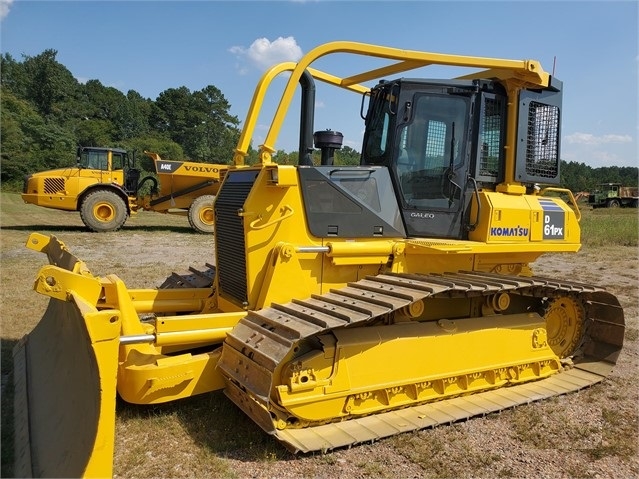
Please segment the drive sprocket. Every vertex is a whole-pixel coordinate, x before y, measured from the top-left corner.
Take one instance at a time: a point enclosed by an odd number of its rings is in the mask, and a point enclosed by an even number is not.
[[[557,356],[563,359],[571,356],[578,350],[584,337],[585,307],[582,302],[573,297],[565,295],[550,299],[546,304],[544,309],[543,316],[546,321],[547,336],[549,344]]]

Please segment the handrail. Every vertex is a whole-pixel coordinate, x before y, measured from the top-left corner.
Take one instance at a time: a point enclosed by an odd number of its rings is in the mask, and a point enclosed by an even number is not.
[[[249,227],[254,230],[260,230],[266,228],[284,220],[290,217],[294,214],[294,209],[288,205],[284,205],[280,210],[281,216],[263,224],[257,225],[263,218],[260,213],[257,218],[251,222],[250,221]]]
[[[546,187],[539,192],[539,196],[544,196],[545,192],[552,191],[567,194],[570,200],[570,203],[574,206],[573,210],[575,211],[577,222],[580,222],[581,218],[581,213],[576,200],[571,190],[565,188],[553,187]]]
[[[481,202],[476,179],[472,176],[468,176],[466,185],[470,181],[473,185],[473,194],[475,195],[477,204],[477,212],[476,219],[474,223],[467,226],[467,231],[474,231],[479,223],[481,216]]]

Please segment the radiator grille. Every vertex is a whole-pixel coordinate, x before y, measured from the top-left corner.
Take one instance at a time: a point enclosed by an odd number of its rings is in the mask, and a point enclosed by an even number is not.
[[[251,190],[258,171],[251,170],[230,172],[217,196],[215,203],[216,227],[215,231],[216,241],[218,290],[221,295],[241,306],[247,303],[248,296],[246,278],[246,253],[244,233],[243,218],[238,215],[238,210],[242,209],[246,199]]]
[[[50,194],[63,193],[65,190],[65,178],[57,178],[44,178],[44,194]]]

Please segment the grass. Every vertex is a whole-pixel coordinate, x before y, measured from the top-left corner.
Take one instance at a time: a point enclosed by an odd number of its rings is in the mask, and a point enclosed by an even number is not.
[[[581,230],[581,240],[583,245],[589,247],[627,246],[636,247],[639,245],[639,217],[637,208],[617,208],[613,209],[585,209],[582,211]]]
[[[498,469],[501,458],[488,449],[477,450],[472,442],[468,440],[466,433],[467,424],[463,422],[445,427],[440,427],[433,429],[395,436],[390,440],[394,447],[412,462],[419,465],[424,472],[422,477],[429,478],[476,477],[485,468],[493,468]],[[455,444],[454,449],[450,444]]]
[[[555,397],[538,404],[516,408],[507,412],[514,437],[519,441],[530,445],[538,449],[549,449],[556,448],[560,444],[572,442],[574,448],[574,438],[578,438],[577,447],[581,449],[588,449],[601,442],[602,422],[598,412],[593,408],[591,417],[574,417],[566,406],[566,397]]]
[[[587,415],[574,415],[566,403],[570,401],[571,395],[557,397],[532,405],[523,406],[504,413],[508,419],[513,434],[516,439],[537,449],[552,449],[564,444],[569,444],[585,453],[592,460],[599,460],[606,457],[618,457],[624,459],[635,457],[639,451],[637,442],[638,412],[634,407],[626,409],[615,409],[608,406],[613,401],[619,401],[622,397],[614,390],[625,387],[623,381],[617,385],[614,377],[606,386],[599,384],[578,393],[593,406],[589,409]]]
[[[125,471],[130,475],[165,477],[209,477],[232,478],[238,477],[230,466],[228,458],[252,458],[259,461],[265,461],[282,458],[283,451],[264,433],[253,425],[248,418],[220,393],[212,393],[169,404],[153,406],[135,406],[119,402],[117,409],[115,471]],[[170,460],[167,460],[166,450],[170,450]]]
[[[604,424],[603,440],[595,447],[588,451],[590,457],[594,460],[600,459],[607,456],[618,456],[624,458],[635,457],[639,451],[637,445],[637,431],[639,428],[639,423],[637,411],[622,411],[604,406],[602,413]]]

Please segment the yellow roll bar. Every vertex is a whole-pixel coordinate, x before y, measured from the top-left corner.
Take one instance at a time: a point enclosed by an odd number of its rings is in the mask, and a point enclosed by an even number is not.
[[[310,51],[297,62],[286,62],[273,66],[263,75],[256,88],[234,156],[234,164],[243,164],[265,94],[272,80],[283,72],[291,72],[264,143],[259,148],[260,161],[264,164],[270,163],[271,154],[275,152],[275,143],[298,84],[303,73],[306,69],[315,79],[359,93],[366,94],[371,90],[360,83],[382,78],[386,76],[433,65],[478,68],[482,71],[458,77],[458,79],[489,78],[498,78],[512,88],[548,86],[550,76],[537,60],[515,60],[481,57],[443,54],[401,49],[348,41],[337,41],[324,44]],[[396,61],[386,66],[363,72],[342,78],[310,67],[313,62],[322,57],[337,53],[346,53]],[[515,155],[511,148],[506,155]],[[512,158],[507,158],[507,163],[512,164]]]

